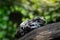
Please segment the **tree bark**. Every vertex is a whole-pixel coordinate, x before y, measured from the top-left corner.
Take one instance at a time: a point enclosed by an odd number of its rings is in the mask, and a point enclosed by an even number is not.
[[[16,40],[60,40],[60,22],[58,22],[56,23],[48,24],[48,25],[41,27],[30,32],[21,38]]]

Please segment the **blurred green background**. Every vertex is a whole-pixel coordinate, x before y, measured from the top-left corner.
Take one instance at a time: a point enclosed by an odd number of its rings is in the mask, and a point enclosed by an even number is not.
[[[31,19],[37,16],[40,16],[41,18],[41,16],[45,18],[46,22],[46,24],[54,23],[55,22],[59,22],[60,20],[60,0],[0,0],[0,40],[13,40],[15,34],[17,29],[17,27],[20,27],[18,26],[22,21],[26,20]]]

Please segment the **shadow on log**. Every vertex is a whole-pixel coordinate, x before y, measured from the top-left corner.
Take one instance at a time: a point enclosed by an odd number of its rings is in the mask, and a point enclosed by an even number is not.
[[[60,40],[60,22],[55,23],[49,24],[47,25],[34,30],[27,34],[23,37],[19,39],[16,40]]]

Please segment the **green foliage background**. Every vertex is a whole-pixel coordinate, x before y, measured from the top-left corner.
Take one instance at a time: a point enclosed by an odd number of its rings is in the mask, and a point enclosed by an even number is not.
[[[38,16],[42,17],[41,16],[45,18],[46,22],[46,24],[47,24],[60,21],[59,17],[60,19],[60,0],[0,0],[0,40],[10,40],[8,39],[13,40],[15,34],[17,29],[18,22],[14,22],[11,20],[9,20],[9,16],[11,13],[12,11],[12,13],[16,11],[19,12],[21,12],[19,13],[23,15],[22,16],[20,21],[22,21],[34,18],[34,17]],[[12,17],[13,17],[13,16],[12,15]],[[16,20],[16,19],[15,18],[15,20]],[[20,15],[20,16],[21,16],[21,15]]]

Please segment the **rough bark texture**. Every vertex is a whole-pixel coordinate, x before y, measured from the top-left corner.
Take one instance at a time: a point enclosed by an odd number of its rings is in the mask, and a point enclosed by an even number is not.
[[[19,39],[16,40],[60,40],[60,22],[55,23],[49,24],[47,25],[34,30],[27,34],[23,37]]]

